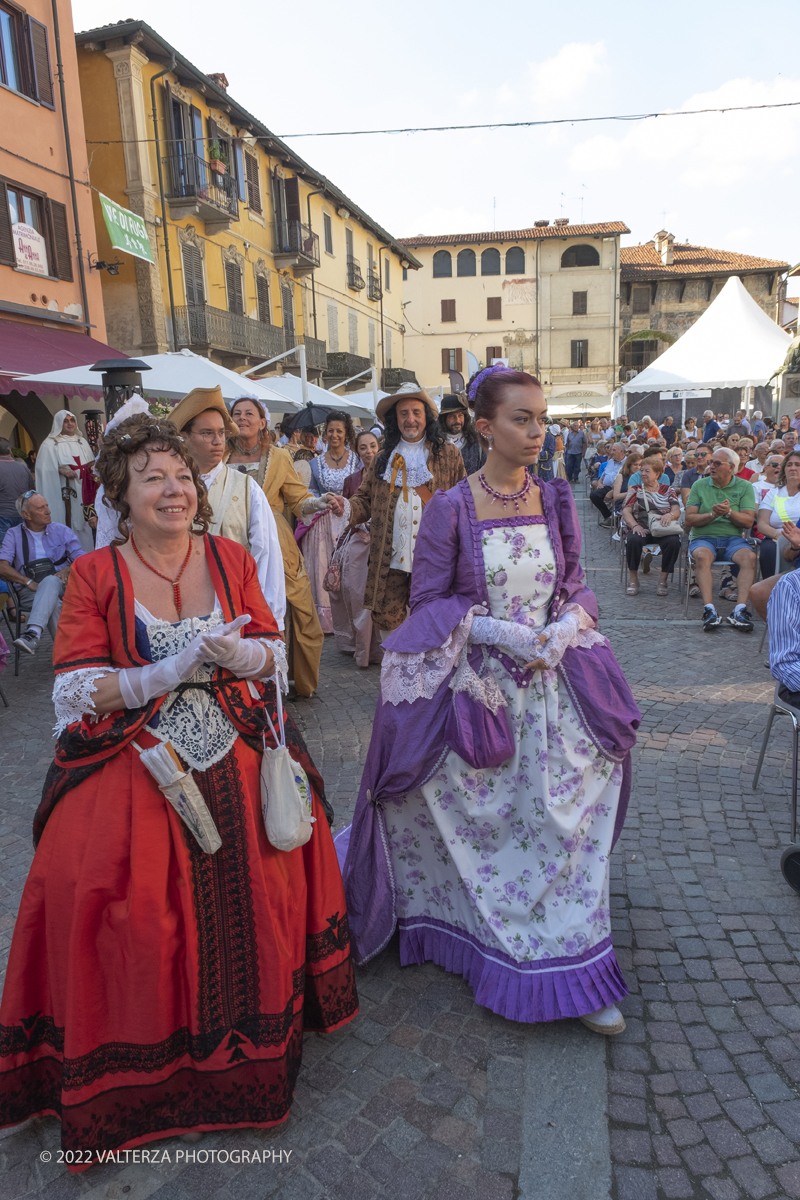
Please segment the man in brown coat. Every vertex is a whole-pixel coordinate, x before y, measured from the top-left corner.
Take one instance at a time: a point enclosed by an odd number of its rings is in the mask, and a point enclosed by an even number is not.
[[[371,537],[364,607],[372,611],[374,624],[383,637],[399,627],[407,615],[414,547],[424,506],[438,489],[448,490],[467,474],[460,452],[447,442],[439,424],[436,406],[424,390],[412,383],[405,383],[396,393],[380,400],[376,415],[385,425],[385,445],[365,474],[357,493],[341,505],[344,511],[350,505],[349,518],[351,527],[369,521]]]

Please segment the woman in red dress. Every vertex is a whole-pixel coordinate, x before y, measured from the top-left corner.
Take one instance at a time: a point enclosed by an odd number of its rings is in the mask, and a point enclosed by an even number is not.
[[[323,783],[289,717],[285,733],[291,756],[307,773],[316,821],[307,845],[284,853],[267,842],[261,810],[260,779],[265,712],[277,727],[275,676],[286,666],[283,643],[260,589],[254,562],[241,545],[206,533],[210,512],[196,470],[173,426],[140,415],[122,423],[105,441],[99,465],[106,496],[120,515],[120,541],[81,558],[70,573],[54,650],[56,710],[61,731],[33,828],[37,849],[19,909],[0,1014],[0,1127],[43,1114],[60,1116],[64,1151],[122,1149],[188,1131],[277,1125],[288,1115],[300,1063],[303,1030],[332,1031],[352,1019],[357,1006],[342,885],[326,814]],[[197,785],[222,842],[215,853],[205,853],[144,765],[139,752],[164,742]]]

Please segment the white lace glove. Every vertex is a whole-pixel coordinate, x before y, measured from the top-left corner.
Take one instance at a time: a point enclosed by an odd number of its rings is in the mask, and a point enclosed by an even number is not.
[[[317,513],[322,513],[328,511],[327,496],[320,498],[309,496],[303,503],[301,514],[304,519]]]
[[[263,676],[267,653],[266,647],[256,639],[242,640],[239,630],[251,621],[250,615],[242,615],[231,622],[217,627],[203,635],[202,640],[206,656],[205,661],[214,662],[230,671],[240,679],[257,678]]]
[[[556,668],[560,662],[566,649],[577,642],[580,632],[580,622],[578,616],[573,612],[564,612],[557,621],[545,628],[541,635],[544,644],[534,657],[540,658],[545,662],[548,669],[552,670]]]
[[[470,643],[477,643],[496,647],[523,663],[529,662],[540,656],[539,636],[534,629],[517,623],[487,616],[474,616],[469,639]]]
[[[200,665],[208,660],[208,654],[203,644],[204,636],[199,635],[177,654],[171,655],[155,663],[140,667],[124,669],[119,672],[119,687],[126,708],[139,708],[149,701],[173,690],[181,683],[186,682],[192,678]]]

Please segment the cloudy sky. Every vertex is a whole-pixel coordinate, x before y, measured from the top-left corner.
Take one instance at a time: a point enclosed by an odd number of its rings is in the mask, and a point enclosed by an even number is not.
[[[632,229],[627,244],[643,243],[664,226],[683,241],[797,262],[800,258],[800,107],[774,111],[673,117],[630,123],[613,121],[539,128],[353,137],[289,137],[309,132],[566,118],[800,101],[800,6],[772,0],[674,0],[670,7],[576,0],[566,9],[552,0],[507,0],[495,9],[475,0],[408,0],[402,5],[350,0],[334,5],[318,0],[292,5],[240,0],[226,22],[218,0],[195,0],[190,10],[176,0],[143,0],[114,9],[115,0],[73,0],[75,29],[93,28],[136,12],[203,71],[225,71],[231,94],[397,236],[510,229],[563,215],[575,222],[621,219]]]

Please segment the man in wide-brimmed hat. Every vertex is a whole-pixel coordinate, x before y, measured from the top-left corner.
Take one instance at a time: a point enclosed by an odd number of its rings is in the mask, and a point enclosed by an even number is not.
[[[349,501],[341,500],[341,511],[349,511],[350,526],[355,526],[371,520],[371,537],[364,607],[372,611],[375,626],[383,636],[399,627],[406,618],[415,543],[424,506],[438,489],[448,490],[466,475],[461,454],[447,440],[439,425],[437,408],[427,392],[414,383],[405,383],[395,394],[384,397],[377,406],[377,417],[385,424],[385,445],[365,474],[358,492]]]
[[[227,455],[226,437],[238,435],[239,429],[229,415],[221,390],[219,386],[212,388],[194,388],[172,411],[169,418],[181,432],[205,484],[214,519],[209,532],[235,540],[249,550],[256,562],[259,581],[266,600],[281,630],[284,626],[286,599],[283,561],[275,518],[264,493],[255,480],[225,465],[223,460]]]
[[[469,409],[468,403],[465,397],[457,394],[449,394],[442,397],[439,418],[439,424],[448,442],[461,453],[467,475],[471,475],[482,467],[486,460],[486,453],[480,444]]]

